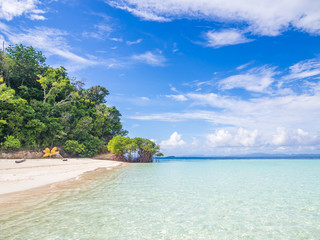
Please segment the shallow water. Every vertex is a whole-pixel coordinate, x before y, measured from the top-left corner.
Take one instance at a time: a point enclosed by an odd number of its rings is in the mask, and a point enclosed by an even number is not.
[[[44,200],[38,202],[34,207],[0,214],[0,239],[138,239],[279,239],[320,239],[320,160],[184,160],[147,164],[136,164],[131,167],[120,169],[90,182],[87,186],[72,190],[66,190],[58,195],[45,196]]]

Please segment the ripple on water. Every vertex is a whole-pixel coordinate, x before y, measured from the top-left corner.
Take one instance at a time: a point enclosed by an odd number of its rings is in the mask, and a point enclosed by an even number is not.
[[[152,164],[137,164],[130,168],[117,170],[71,191],[66,189],[56,194],[47,195],[34,206],[21,212],[15,211],[0,219],[0,239],[185,239],[320,239],[320,161],[314,160],[259,160],[213,161],[181,161]]]

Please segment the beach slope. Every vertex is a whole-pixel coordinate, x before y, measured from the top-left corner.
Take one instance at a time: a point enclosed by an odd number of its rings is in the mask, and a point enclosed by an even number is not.
[[[24,162],[16,164],[14,159],[0,159],[0,194],[5,194],[17,192],[31,189],[79,177],[81,175],[86,172],[95,170],[101,168],[111,169],[123,165],[119,162],[106,160],[96,160],[88,158],[82,158],[80,159],[74,158],[67,161],[63,161],[60,159],[28,159]]]

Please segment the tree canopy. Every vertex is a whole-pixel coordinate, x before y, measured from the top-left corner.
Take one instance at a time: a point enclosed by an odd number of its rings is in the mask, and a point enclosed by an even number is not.
[[[153,157],[154,155],[158,156],[162,156],[162,153],[160,153],[160,149],[158,145],[151,140],[137,137],[132,139],[128,137],[120,136],[116,136],[108,142],[108,150],[116,155],[118,159],[131,162],[152,162]]]
[[[115,136],[125,136],[128,132],[123,129],[120,121],[121,113],[114,107],[110,107],[105,104],[109,93],[107,89],[101,86],[94,86],[84,90],[82,82],[72,81],[64,67],[56,68],[46,65],[43,54],[31,47],[16,45],[6,48],[7,53],[0,53],[0,150],[10,150],[23,148],[34,149],[57,146],[63,147],[69,153],[81,156],[91,156],[106,148],[106,143]]]

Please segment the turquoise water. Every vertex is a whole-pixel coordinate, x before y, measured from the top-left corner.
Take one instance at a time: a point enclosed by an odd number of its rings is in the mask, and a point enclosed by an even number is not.
[[[229,239],[320,239],[320,160],[183,160],[181,161],[171,161],[149,164],[138,164],[112,172],[72,191],[66,189],[57,196],[47,196],[32,208],[4,214],[0,218],[0,239],[131,239]]]

